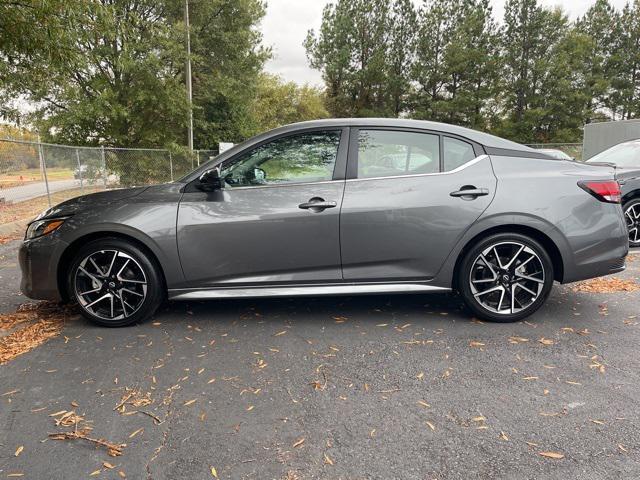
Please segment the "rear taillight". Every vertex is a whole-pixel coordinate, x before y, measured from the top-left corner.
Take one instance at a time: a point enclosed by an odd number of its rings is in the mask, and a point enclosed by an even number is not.
[[[579,186],[600,201],[610,203],[621,203],[621,190],[618,182],[614,180],[609,180],[605,181],[582,181],[578,182]]]

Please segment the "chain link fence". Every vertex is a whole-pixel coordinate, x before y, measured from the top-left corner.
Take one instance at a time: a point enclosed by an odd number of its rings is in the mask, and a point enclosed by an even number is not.
[[[217,155],[216,150],[199,150],[192,154],[161,149],[147,149],[99,147],[77,147],[18,140],[0,140],[0,226],[10,223],[28,220],[46,208],[73,197],[102,190],[133,186],[149,185],[172,181],[185,175],[196,167]]]
[[[149,149],[98,147],[77,147],[19,140],[0,139],[0,227],[9,223],[28,220],[46,208],[76,196],[107,189],[155,184],[172,181],[183,176],[201,164],[210,160],[219,153],[215,150],[197,150],[192,154],[161,149]],[[582,144],[534,144],[529,146],[538,149],[551,149],[560,150],[576,160],[582,161]]]

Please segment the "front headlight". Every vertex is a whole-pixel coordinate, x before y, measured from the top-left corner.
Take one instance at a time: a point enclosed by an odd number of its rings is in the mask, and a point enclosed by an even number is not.
[[[58,229],[65,222],[66,218],[57,218],[55,219],[50,219],[38,220],[34,221],[28,226],[25,237],[25,240],[29,240],[43,236],[51,233]]]

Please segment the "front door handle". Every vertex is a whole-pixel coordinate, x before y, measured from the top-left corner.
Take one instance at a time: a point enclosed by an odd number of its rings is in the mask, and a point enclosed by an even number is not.
[[[303,203],[298,206],[301,209],[311,210],[312,212],[317,213],[322,211],[328,208],[333,208],[337,206],[337,202],[333,201],[326,201],[319,197],[314,197],[307,202]]]
[[[458,190],[450,193],[450,196],[455,197],[459,197],[465,199],[472,199],[476,198],[480,196],[485,196],[489,194],[489,190],[486,188],[477,188],[473,186],[465,186]]]

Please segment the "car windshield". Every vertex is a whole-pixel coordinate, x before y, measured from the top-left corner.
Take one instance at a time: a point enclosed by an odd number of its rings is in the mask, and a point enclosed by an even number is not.
[[[586,163],[594,163],[603,162],[615,164],[616,166],[623,167],[640,167],[640,141],[623,143],[610,148],[600,153],[589,159]]]

